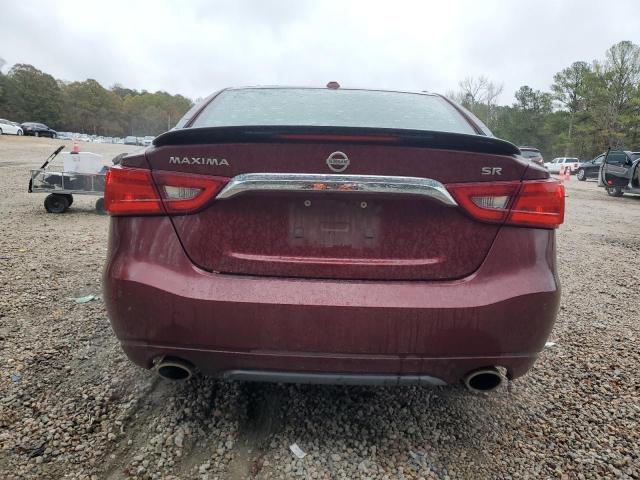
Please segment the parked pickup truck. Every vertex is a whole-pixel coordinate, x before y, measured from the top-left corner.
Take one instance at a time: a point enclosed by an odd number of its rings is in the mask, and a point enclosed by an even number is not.
[[[567,157],[554,158],[551,162],[544,164],[550,173],[563,173],[568,167],[571,174],[575,173],[579,167],[580,163],[579,158]]]

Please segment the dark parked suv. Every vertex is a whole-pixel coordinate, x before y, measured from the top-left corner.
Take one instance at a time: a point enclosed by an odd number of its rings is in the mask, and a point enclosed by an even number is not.
[[[491,390],[506,376],[513,379],[527,372],[543,348],[556,318],[561,293],[556,271],[555,228],[564,221],[564,188],[543,168],[524,159],[516,146],[493,137],[479,120],[441,96],[406,92],[315,88],[242,88],[219,91],[192,109],[173,130],[156,138],[149,149],[126,157],[106,175],[105,205],[111,216],[108,257],[104,272],[104,296],[113,329],[130,360],[167,378],[188,378],[194,370],[231,379],[352,384],[451,384],[463,381],[470,389]]]
[[[630,193],[640,195],[640,152],[616,150],[610,150],[606,154],[598,176],[598,185],[605,188],[606,192],[611,196],[617,197],[621,196],[625,193]]]

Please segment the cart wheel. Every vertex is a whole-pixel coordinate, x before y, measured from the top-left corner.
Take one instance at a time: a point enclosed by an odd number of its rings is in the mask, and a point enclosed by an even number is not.
[[[68,205],[70,206],[72,205],[74,200],[72,194],[62,194],[62,196],[66,197],[68,201]]]
[[[107,212],[104,207],[104,198],[100,198],[96,201],[95,206],[95,208],[98,214],[103,215],[107,214]]]
[[[65,195],[57,194],[50,194],[45,198],[44,202],[44,206],[47,212],[52,213],[58,214],[63,213],[67,210],[69,206],[69,202]]]

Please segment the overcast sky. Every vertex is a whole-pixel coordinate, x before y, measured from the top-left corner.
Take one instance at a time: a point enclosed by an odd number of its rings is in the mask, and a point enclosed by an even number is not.
[[[455,88],[462,77],[483,75],[505,85],[501,103],[511,103],[515,89],[524,84],[546,90],[552,82],[553,74],[575,61],[602,58],[607,47],[624,39],[640,43],[640,0],[580,1],[387,1],[305,1],[301,0],[195,1],[82,1],[66,0],[51,2],[17,0],[3,2],[0,12],[0,57],[6,61],[4,72],[14,63],[29,63],[61,79],[72,81],[94,78],[107,87],[117,82],[129,88],[180,93],[194,99],[226,86],[273,84],[321,86],[334,79],[347,86],[433,91],[442,93]]]

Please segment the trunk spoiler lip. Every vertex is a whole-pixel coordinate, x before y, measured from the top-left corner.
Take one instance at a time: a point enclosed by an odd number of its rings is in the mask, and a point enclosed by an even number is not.
[[[435,131],[360,127],[289,126],[235,126],[233,127],[206,127],[175,129],[162,134],[153,141],[154,147],[196,145],[223,143],[293,143],[368,144],[434,148],[482,153],[508,155],[519,155],[520,151],[517,146],[507,141],[488,136]]]

